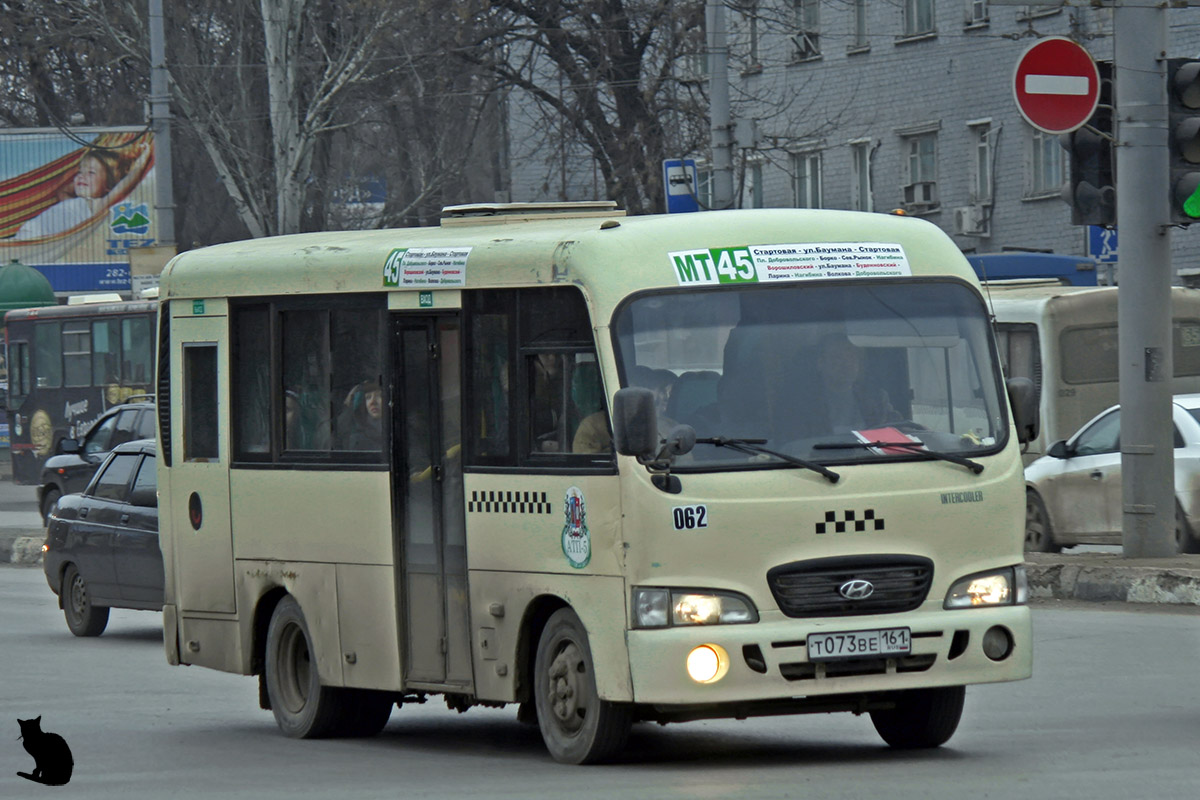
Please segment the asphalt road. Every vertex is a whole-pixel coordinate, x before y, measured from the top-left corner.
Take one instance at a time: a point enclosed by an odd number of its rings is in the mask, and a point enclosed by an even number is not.
[[[545,752],[535,728],[516,723],[514,708],[454,713],[435,700],[395,711],[383,735],[367,741],[292,741],[279,734],[270,713],[258,710],[255,680],[198,668],[167,666],[163,655],[159,619],[153,612],[114,611],[107,632],[97,640],[71,637],[39,569],[0,567],[0,798],[78,797],[83,798],[241,797],[262,800],[304,797],[348,798],[727,798],[1072,798],[1191,797],[1200,783],[1194,754],[1200,728],[1200,615],[1121,606],[1036,607],[1035,678],[1021,683],[971,687],[960,730],[945,748],[906,754],[883,747],[867,718],[828,715],[635,727],[626,757],[618,764],[584,768],[556,765]],[[15,776],[33,765],[19,742],[17,720],[40,715],[45,729],[64,735],[75,755],[75,774],[69,785],[51,790]]]

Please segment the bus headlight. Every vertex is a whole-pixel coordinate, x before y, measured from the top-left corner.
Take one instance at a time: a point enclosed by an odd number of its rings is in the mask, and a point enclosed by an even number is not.
[[[649,628],[690,625],[753,623],[758,621],[757,611],[749,599],[736,593],[704,590],[688,590],[647,587],[635,587],[633,591],[634,625],[638,628]]]
[[[952,585],[947,593],[944,603],[944,609],[952,609],[1006,605],[1022,605],[1028,601],[1028,585],[1024,565],[972,575],[961,579]]]

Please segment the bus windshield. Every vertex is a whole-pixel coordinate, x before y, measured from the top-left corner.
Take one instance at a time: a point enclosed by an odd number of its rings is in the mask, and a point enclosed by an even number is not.
[[[824,464],[930,457],[929,451],[968,457],[998,451],[1008,435],[1000,381],[983,303],[966,284],[947,281],[901,282],[718,288],[645,293],[622,305],[614,319],[623,385],[648,387],[656,393],[660,432],[679,424],[691,424],[700,440],[692,454],[681,459],[676,468],[705,470],[755,466],[786,466],[786,462],[768,453],[751,453],[705,440],[742,440],[787,455]]]

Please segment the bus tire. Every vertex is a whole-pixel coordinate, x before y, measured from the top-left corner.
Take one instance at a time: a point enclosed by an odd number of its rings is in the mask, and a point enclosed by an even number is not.
[[[894,700],[894,707],[886,710],[875,710],[870,712],[872,723],[880,735],[889,746],[899,749],[918,749],[938,747],[950,739],[956,730],[960,720],[965,700],[965,686],[953,686],[900,691],[888,694],[888,699]]]
[[[276,607],[268,627],[265,662],[267,691],[276,722],[285,735],[299,739],[322,738],[339,735],[352,725],[353,709],[345,690],[320,684],[312,638],[299,605],[292,596],[282,598]]]
[[[61,589],[64,613],[67,625],[73,634],[80,637],[98,637],[105,629],[109,618],[110,608],[93,605],[88,587],[75,565],[71,564],[66,569]]]
[[[1051,522],[1043,501],[1036,491],[1027,488],[1026,497],[1025,550],[1029,552],[1061,552],[1062,546],[1055,544]]]
[[[547,749],[557,762],[572,764],[595,763],[613,755],[624,747],[631,725],[630,707],[600,699],[596,687],[594,668],[586,630],[574,611],[563,607],[552,614],[541,634],[535,658],[534,689],[538,724]]]

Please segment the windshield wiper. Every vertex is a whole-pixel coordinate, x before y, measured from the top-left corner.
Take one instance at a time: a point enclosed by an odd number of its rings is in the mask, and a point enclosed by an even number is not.
[[[814,471],[820,474],[832,483],[837,483],[841,476],[819,464],[760,446],[768,440],[764,439],[730,438],[726,437],[705,437],[696,439],[697,443],[709,444],[719,447],[726,447],[748,454],[764,454],[776,457],[788,463]]]
[[[886,448],[891,447],[906,448],[915,455],[923,455],[931,459],[940,459],[966,467],[975,474],[981,473],[985,467],[980,463],[961,456],[927,449],[922,442],[868,441],[866,442],[838,442],[818,443],[813,445],[813,449],[876,448]]]

